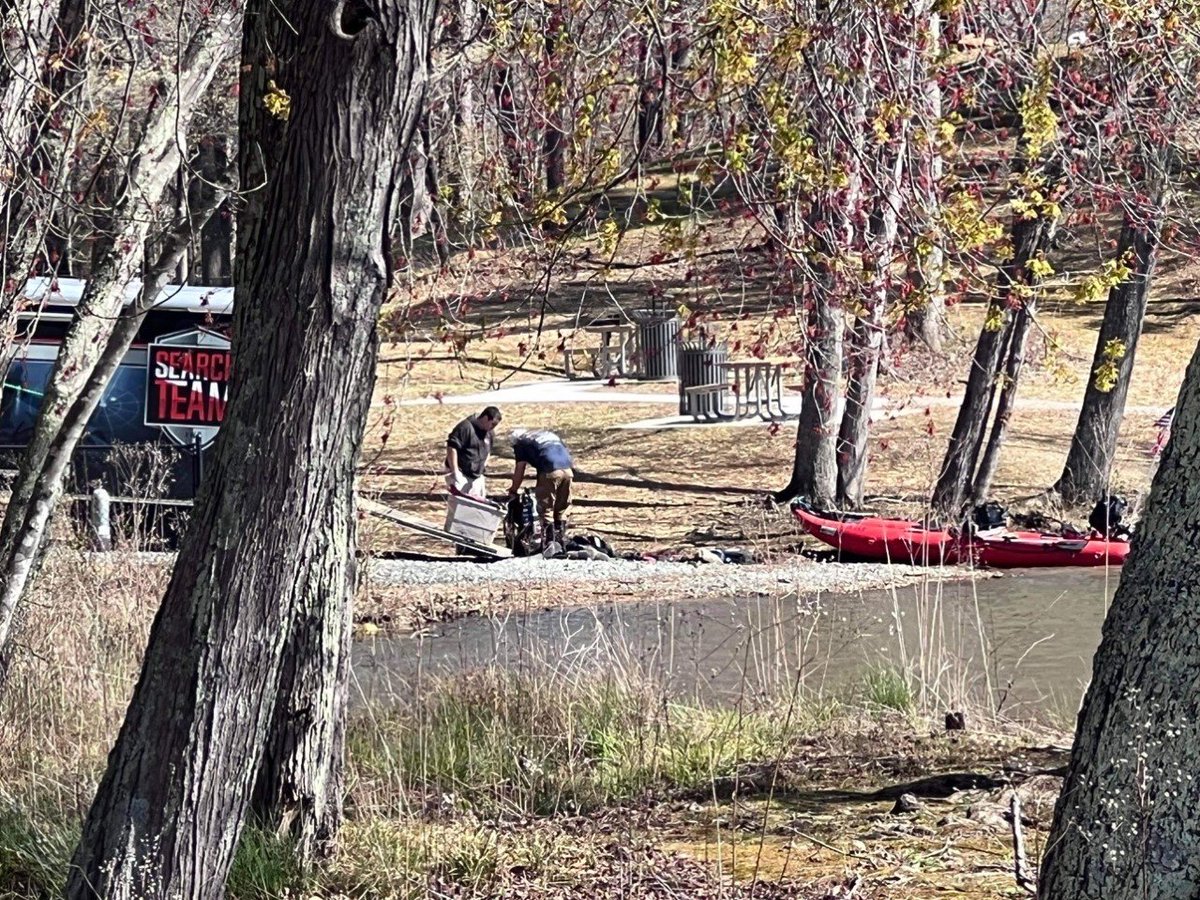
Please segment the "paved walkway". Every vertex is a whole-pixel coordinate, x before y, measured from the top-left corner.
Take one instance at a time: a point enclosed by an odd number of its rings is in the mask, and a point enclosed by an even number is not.
[[[556,379],[548,379],[517,384],[497,390],[466,394],[421,397],[401,401],[401,406],[414,406],[446,404],[479,407],[529,404],[586,403],[653,405],[677,409],[679,400],[676,391],[636,392],[615,389],[603,381]],[[617,430],[641,430],[650,431],[693,428],[767,426],[772,423],[757,416],[736,420],[700,421],[673,413],[613,426]],[[876,397],[872,405],[872,421],[922,414],[928,408],[958,408],[963,397],[917,397],[898,401],[885,397]],[[1080,407],[1080,402],[1018,398],[1016,402],[1017,411],[1077,411]],[[799,414],[800,398],[794,392],[784,398],[783,408],[790,421]],[[1127,406],[1125,414],[1161,415],[1167,406]]]
[[[439,404],[477,406],[512,404],[579,403],[621,403],[678,405],[678,396],[674,391],[657,393],[635,393],[609,387],[607,382],[554,379],[519,384],[497,390],[463,395],[445,395],[440,398],[430,396],[400,401],[403,406],[435,405]]]

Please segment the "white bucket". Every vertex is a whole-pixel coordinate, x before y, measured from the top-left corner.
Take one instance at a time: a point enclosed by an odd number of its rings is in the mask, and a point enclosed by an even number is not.
[[[505,518],[505,511],[502,507],[485,500],[450,493],[447,499],[448,508],[445,523],[446,531],[476,543],[489,545],[494,542],[495,534]]]

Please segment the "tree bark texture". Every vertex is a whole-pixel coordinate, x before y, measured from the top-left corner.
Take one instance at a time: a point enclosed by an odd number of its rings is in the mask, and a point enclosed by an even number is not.
[[[916,95],[916,116],[921,134],[909,145],[913,160],[910,174],[916,224],[925,232],[919,236],[921,246],[911,254],[909,266],[910,285],[917,298],[917,304],[905,314],[905,332],[910,339],[922,341],[933,353],[940,353],[945,327],[945,256],[943,228],[940,222],[941,188],[944,172],[944,163],[938,130],[942,117],[942,91],[933,61],[939,56],[941,45],[941,14],[930,4],[924,2],[918,16],[924,19],[925,31],[924,41],[916,54],[921,82]]]
[[[450,262],[450,246],[446,220],[442,213],[443,196],[435,149],[428,123],[428,118],[424,117],[421,122],[418,133],[418,137],[425,151],[425,166],[419,176],[423,180],[424,190],[429,199],[429,226],[440,265],[445,268]],[[414,172],[414,178],[419,177]]]
[[[1067,504],[1076,505],[1097,500],[1107,492],[1132,372],[1145,315],[1149,289],[1154,270],[1162,225],[1162,216],[1160,212],[1141,222],[1127,215],[1123,225],[1117,249],[1118,256],[1132,254],[1132,277],[1110,289],[1079,416],[1063,471],[1054,487]],[[1117,381],[1110,391],[1101,390],[1096,383],[1095,373],[1105,361],[1105,347],[1113,340],[1121,341],[1126,347],[1125,355],[1117,361]]]
[[[1049,900],[1142,900],[1146,898],[1192,898],[1200,895],[1200,776],[1195,775],[1200,736],[1200,693],[1196,689],[1196,674],[1200,669],[1200,541],[1200,349],[1189,364],[1176,407],[1173,433],[1158,469],[1094,657],[1091,682],[1078,718],[1075,742],[1041,868],[1039,897]]]
[[[175,177],[171,195],[174,207],[172,215],[186,221],[188,216],[192,180],[189,173],[198,161],[198,154],[190,150],[186,142],[187,138],[186,133],[180,133],[177,138],[181,163]],[[190,240],[177,261],[173,281],[180,285],[189,283],[191,267],[191,249]],[[170,241],[170,235],[163,234],[154,237],[148,242],[144,255],[145,260],[155,259],[162,256],[166,243]]]
[[[830,287],[823,285],[814,288],[815,297],[808,316],[809,326],[804,387],[798,424],[792,477],[778,499],[785,500],[798,496],[805,498],[818,509],[831,509],[835,503],[838,471],[837,455],[838,420],[837,413],[841,379],[844,320],[843,308]]]
[[[969,503],[976,462],[987,427],[993,386],[999,374],[1003,351],[1013,315],[1009,302],[1015,286],[1030,284],[1028,264],[1045,247],[1053,222],[1041,215],[1030,218],[1014,218],[1011,230],[1013,257],[1002,269],[998,277],[998,294],[992,301],[992,311],[1002,316],[1000,328],[992,328],[985,324],[980,333],[970,367],[966,389],[931,500],[932,509],[944,515],[957,517]]]
[[[560,30],[563,26],[562,13],[555,7],[550,7],[553,12],[549,15],[544,34],[544,56],[547,73],[546,78],[548,100],[546,118],[543,134],[543,155],[545,174],[545,187],[548,194],[555,195],[564,189],[566,178],[566,134],[563,124],[564,110],[563,83],[562,74],[556,69],[560,63],[557,58]]]
[[[208,286],[228,286],[232,280],[232,220],[233,212],[230,202],[225,202],[209,217],[200,230],[200,284]],[[209,137],[200,143],[200,172],[201,176],[198,205],[205,205],[216,190],[215,182],[222,177],[229,164],[227,142],[224,137]]]
[[[377,316],[393,275],[389,250],[406,160],[425,91],[435,0],[349,0],[334,7],[309,0],[284,5],[258,0],[248,3],[241,99],[241,182],[256,185],[257,167],[266,166],[264,196],[239,219],[234,373],[226,416],[188,534],[152,631],[140,679],[74,858],[67,897],[221,898],[273,721],[287,701],[288,672],[310,671],[289,653],[319,654],[317,683],[295,676],[292,686],[313,691],[306,715],[326,723],[337,720],[345,693],[335,685],[344,670],[346,609],[355,585],[354,474],[367,418],[377,355]],[[287,121],[271,117],[261,105],[268,76],[291,97]]]
[[[57,483],[51,488],[42,476],[54,447],[59,442],[64,421],[87,384],[124,305],[127,287],[141,271],[144,245],[154,217],[154,202],[165,195],[181,164],[178,135],[186,126],[236,35],[241,13],[226,6],[214,10],[202,29],[198,27],[180,54],[177,89],[166,93],[145,123],[136,148],[131,152],[123,182],[108,212],[112,227],[97,243],[100,249],[73,321],[61,344],[31,440],[24,451],[0,532],[0,655],[10,640],[12,620],[24,595],[62,488]]]
[[[862,507],[867,466],[871,411],[883,348],[891,269],[895,255],[902,196],[901,183],[905,167],[907,135],[903,131],[896,145],[886,148],[876,169],[876,190],[880,192],[869,233],[867,252],[872,271],[865,313],[856,319],[851,337],[845,409],[840,424],[837,459],[838,466],[837,497],[839,504],[856,508]],[[905,61],[900,58],[898,67],[903,69]]]
[[[999,464],[1000,453],[1013,413],[1030,330],[1033,324],[1036,307],[1036,295],[1029,298],[1014,315],[1008,342],[1007,356],[999,390],[991,431],[981,459],[975,472],[971,503],[977,505],[985,502]]]
[[[883,306],[873,306],[868,316],[856,318],[850,340],[849,371],[845,407],[839,428],[838,453],[837,503],[844,508],[860,508],[863,502],[868,456],[867,451],[870,426],[870,410],[877,380],[884,333]]]
[[[649,28],[639,41],[639,81],[636,153],[644,159],[650,159],[652,155],[650,151],[662,148],[665,142],[664,120],[668,102],[667,94],[670,76],[670,58],[657,26]]]

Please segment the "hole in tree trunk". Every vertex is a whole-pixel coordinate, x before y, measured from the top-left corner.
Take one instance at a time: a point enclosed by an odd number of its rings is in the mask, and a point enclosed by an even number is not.
[[[341,6],[338,22],[341,32],[348,37],[354,37],[362,31],[373,16],[372,11],[363,0],[344,0]]]

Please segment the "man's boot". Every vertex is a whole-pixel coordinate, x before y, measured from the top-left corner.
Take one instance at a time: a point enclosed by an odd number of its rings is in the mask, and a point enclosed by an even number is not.
[[[558,540],[554,527],[548,521],[543,520],[541,524],[542,532],[542,546],[543,556],[550,558],[561,554],[563,549],[562,545]]]

